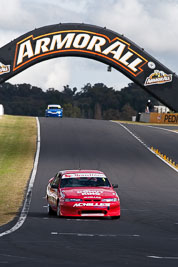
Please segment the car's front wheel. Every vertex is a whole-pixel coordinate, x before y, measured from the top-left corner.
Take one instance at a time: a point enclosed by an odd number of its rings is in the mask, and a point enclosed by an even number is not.
[[[60,204],[58,200],[57,207],[57,216],[60,217],[61,216],[60,209]]]
[[[50,205],[48,204],[47,210],[48,214],[49,215],[53,215],[54,213],[54,212]]]
[[[114,216],[112,217],[113,221],[115,219],[120,219],[120,215],[118,216]]]

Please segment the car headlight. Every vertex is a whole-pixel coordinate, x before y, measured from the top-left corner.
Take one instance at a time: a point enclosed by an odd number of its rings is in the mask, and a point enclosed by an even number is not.
[[[117,198],[105,198],[107,199],[103,199],[100,201],[105,202],[116,202],[120,200]]]
[[[65,198],[64,201],[67,202],[81,202],[82,200],[83,199],[70,198]]]

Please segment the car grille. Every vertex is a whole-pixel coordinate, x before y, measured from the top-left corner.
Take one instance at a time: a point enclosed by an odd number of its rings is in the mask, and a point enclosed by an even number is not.
[[[102,200],[100,199],[84,199],[84,201],[89,202],[93,202],[91,201],[95,202],[98,202]]]
[[[81,214],[107,214],[107,211],[99,210],[85,210],[81,211]]]

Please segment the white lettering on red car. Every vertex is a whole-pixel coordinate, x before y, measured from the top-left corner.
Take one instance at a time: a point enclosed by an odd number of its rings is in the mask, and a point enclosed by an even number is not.
[[[97,195],[97,196],[102,194],[104,192],[100,190],[81,190],[76,192],[79,194],[86,195]]]
[[[110,203],[76,203],[72,206],[75,207],[110,207]]]

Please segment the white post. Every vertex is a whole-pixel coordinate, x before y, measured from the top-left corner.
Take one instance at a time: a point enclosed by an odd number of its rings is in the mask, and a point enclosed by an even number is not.
[[[4,108],[2,104],[0,104],[0,116],[3,115],[4,115]]]

